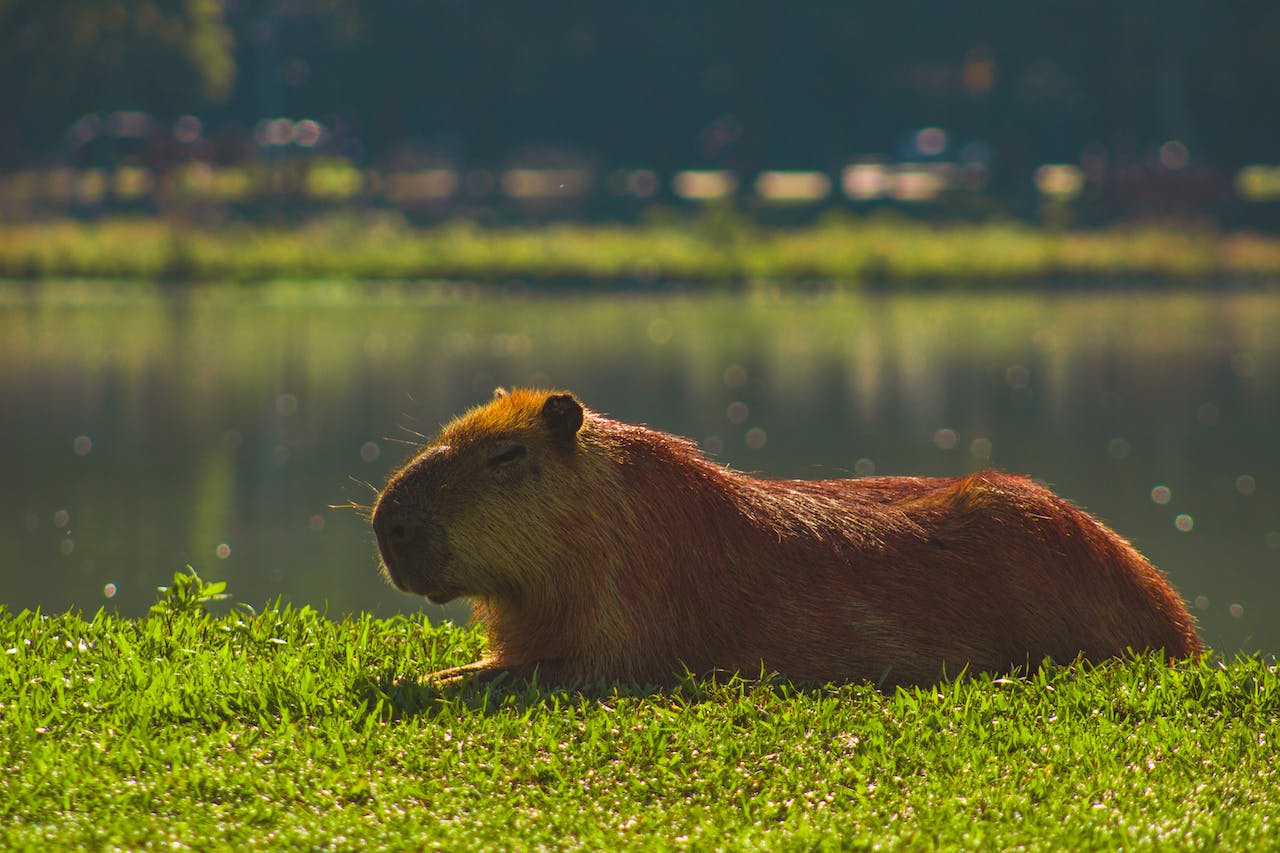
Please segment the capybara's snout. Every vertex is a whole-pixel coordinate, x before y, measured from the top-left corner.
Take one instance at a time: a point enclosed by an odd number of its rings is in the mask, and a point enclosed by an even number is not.
[[[390,489],[381,496],[375,509],[372,524],[387,577],[399,590],[425,596],[438,603],[452,599],[453,595],[447,593],[442,582],[441,575],[447,554],[447,539],[445,529],[395,491]]]

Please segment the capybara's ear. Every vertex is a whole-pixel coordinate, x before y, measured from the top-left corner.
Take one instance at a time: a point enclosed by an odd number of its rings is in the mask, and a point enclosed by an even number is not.
[[[499,386],[494,389],[493,396],[495,400],[504,398],[508,395],[508,391],[504,387]]]
[[[582,425],[584,416],[581,404],[570,394],[554,394],[546,400],[541,411],[541,416],[553,436],[566,441],[571,440]]]

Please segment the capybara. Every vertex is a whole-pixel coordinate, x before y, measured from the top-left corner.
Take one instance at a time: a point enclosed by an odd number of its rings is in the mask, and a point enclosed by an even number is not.
[[[1134,652],[1161,650],[1168,659],[1195,656],[1201,649],[1190,614],[1159,572],[1114,531],[1027,478],[989,471],[958,478],[888,477],[810,481],[757,479],[710,462],[690,441],[588,411],[569,393],[535,390],[498,391],[492,401],[460,416],[392,475],[374,507],[373,524],[387,577],[396,587],[440,603],[466,596],[487,634],[490,657],[469,666],[434,674],[438,680],[509,673],[546,683],[621,682],[669,684],[685,674],[772,672],[796,681],[925,684],[964,672],[1004,672],[1038,666],[1044,659],[1100,661]]]

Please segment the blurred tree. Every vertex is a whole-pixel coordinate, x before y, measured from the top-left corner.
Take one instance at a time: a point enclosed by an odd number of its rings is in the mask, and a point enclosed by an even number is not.
[[[0,79],[5,80],[0,100],[0,165],[8,165],[27,152],[48,150],[75,119],[88,112],[139,108],[172,116],[224,98],[231,92],[236,72],[232,51],[233,44],[220,0],[0,0]]]
[[[526,0],[380,0],[0,0],[0,166],[47,151],[83,112],[138,108],[163,116],[199,111],[207,126],[243,131],[272,116],[322,120],[344,144],[341,154],[378,163],[443,156],[480,169],[551,150],[577,154],[607,168],[838,168],[853,155],[913,158],[914,131],[930,125],[945,128],[950,145],[941,156],[990,152],[997,194],[1033,193],[1029,175],[1041,163],[1076,161],[1086,149],[1105,152],[1111,164],[1141,164],[1171,138],[1187,144],[1191,168],[1275,161],[1280,112],[1271,107],[1280,84],[1280,4],[1272,0],[1078,0],[1014,3],[1004,0],[902,0],[892,3],[846,0],[783,5],[769,0],[649,0],[643,4],[590,0],[531,3]]]

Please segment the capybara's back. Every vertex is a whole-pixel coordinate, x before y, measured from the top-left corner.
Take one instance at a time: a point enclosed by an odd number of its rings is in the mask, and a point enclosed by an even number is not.
[[[964,670],[994,672],[1080,658],[1095,661],[1149,650],[1182,659],[1201,651],[1191,616],[1160,573],[1112,530],[1026,478],[991,472],[955,479],[893,477],[816,481],[763,480],[739,474],[708,461],[690,442],[588,411],[569,394],[514,390],[458,419],[391,477],[375,508],[374,525],[388,578],[400,588],[440,601],[469,597],[488,634],[491,657],[457,673],[538,675],[544,681],[670,681],[685,672],[768,671],[811,682],[928,683]]]
[[[956,479],[890,477],[772,484],[772,494],[788,494],[797,518],[823,516],[837,520],[838,529],[815,530],[795,558],[809,568],[806,588],[777,596],[794,600],[774,618],[793,618],[810,633],[803,646],[817,652],[780,669],[810,680],[870,679],[882,683],[922,683],[964,670],[997,672],[1038,665],[1045,657],[1064,662],[1080,657],[1097,661],[1134,652],[1162,650],[1170,657],[1190,657],[1201,650],[1190,615],[1163,577],[1129,545],[1099,522],[1026,478],[988,472]],[[785,637],[776,623],[763,633],[767,637]],[[798,652],[788,641],[779,658]]]

